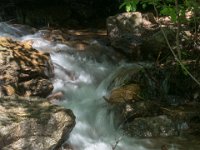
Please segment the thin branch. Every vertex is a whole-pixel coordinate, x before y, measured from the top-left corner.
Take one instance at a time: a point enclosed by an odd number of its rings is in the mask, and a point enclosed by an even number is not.
[[[112,147],[112,150],[114,150],[118,147],[117,146],[122,139],[122,136],[118,138],[115,143]]]
[[[176,14],[177,15],[176,18],[177,31],[176,32],[176,48],[178,55],[178,57],[181,61],[181,55],[180,44],[179,40],[180,28],[181,27],[180,22],[180,17],[178,5],[178,0],[175,0],[175,4]]]

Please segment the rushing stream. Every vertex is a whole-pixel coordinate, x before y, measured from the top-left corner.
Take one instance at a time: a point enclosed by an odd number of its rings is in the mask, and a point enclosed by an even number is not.
[[[10,36],[22,40],[33,40],[33,47],[39,50],[47,51],[51,53],[51,57],[55,67],[54,92],[62,91],[64,94],[64,99],[58,103],[66,108],[70,108],[74,113],[76,117],[76,125],[71,134],[67,142],[71,144],[75,150],[112,150],[116,146],[115,150],[160,150],[163,144],[167,144],[170,150],[187,150],[198,149],[198,146],[191,147],[186,143],[188,142],[186,138],[170,138],[148,139],[142,139],[130,138],[123,136],[123,134],[114,127],[113,114],[109,109],[109,106],[103,98],[107,92],[107,88],[115,75],[119,71],[121,67],[125,66],[129,67],[130,65],[122,63],[111,63],[104,60],[97,62],[95,58],[77,53],[74,49],[66,45],[61,44],[51,43],[41,37],[42,32],[37,32],[33,34],[28,34],[24,27],[15,27],[1,22],[0,27],[0,36]],[[91,43],[102,44],[94,39]]]

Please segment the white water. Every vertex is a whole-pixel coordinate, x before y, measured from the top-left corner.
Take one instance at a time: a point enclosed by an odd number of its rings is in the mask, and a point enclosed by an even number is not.
[[[65,95],[63,101],[59,104],[65,107],[72,109],[76,117],[76,125],[71,134],[67,142],[71,144],[75,150],[112,150],[112,146],[116,144],[116,141],[119,141],[115,150],[160,150],[161,144],[167,144],[172,147],[168,150],[175,150],[179,148],[171,141],[172,144],[168,143],[169,141],[162,140],[138,139],[130,138],[123,136],[121,132],[114,128],[113,113],[109,111],[109,106],[102,97],[106,95],[108,86],[113,76],[122,65],[117,64],[113,65],[106,62],[98,63],[93,59],[89,59],[86,57],[82,57],[74,52],[75,50],[66,45],[58,44],[53,44],[41,38],[41,34],[40,32],[30,35],[25,35],[22,30],[20,33],[21,36],[18,35],[19,30],[11,26],[6,26],[6,24],[0,24],[0,34],[4,36],[11,36],[19,39],[20,40],[33,40],[33,47],[39,50],[47,51],[51,52],[51,57],[55,66],[54,92],[58,91],[62,91]],[[66,74],[66,70],[72,74],[73,78]],[[54,52],[59,51],[61,52]]]

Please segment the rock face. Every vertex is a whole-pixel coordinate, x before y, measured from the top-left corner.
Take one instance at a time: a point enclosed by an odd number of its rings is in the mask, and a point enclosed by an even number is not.
[[[49,54],[41,52],[38,51],[32,48],[30,42],[21,43],[13,40],[9,38],[5,38],[4,37],[0,38],[0,95],[12,95],[16,94],[22,96],[34,96],[45,97],[49,95],[53,89],[53,86],[50,80],[53,74],[52,75],[53,70]]]
[[[71,110],[65,109],[61,107],[56,106],[43,99],[39,99],[16,97],[1,97],[0,100],[0,149],[3,150],[36,150],[59,149],[68,137],[71,131],[75,124],[75,117]]]

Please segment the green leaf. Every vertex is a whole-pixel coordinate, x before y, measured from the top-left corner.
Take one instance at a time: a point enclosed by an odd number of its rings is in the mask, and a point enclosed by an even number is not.
[[[119,7],[120,10],[122,7],[125,7],[125,10],[128,12],[132,11],[136,11],[137,7],[137,5],[139,2],[139,0],[124,0],[124,1]]]
[[[133,9],[131,9],[131,4],[127,4],[126,7],[126,11],[129,12]]]
[[[145,2],[143,5],[142,3],[142,7],[144,10],[147,6],[147,4]]]
[[[162,14],[168,16],[170,16],[172,21],[175,22],[176,22],[177,18],[176,13],[176,9],[174,7],[168,6],[165,5],[161,11],[159,12]]]
[[[124,3],[123,3],[119,6],[119,10],[120,9],[126,5],[125,1]]]

